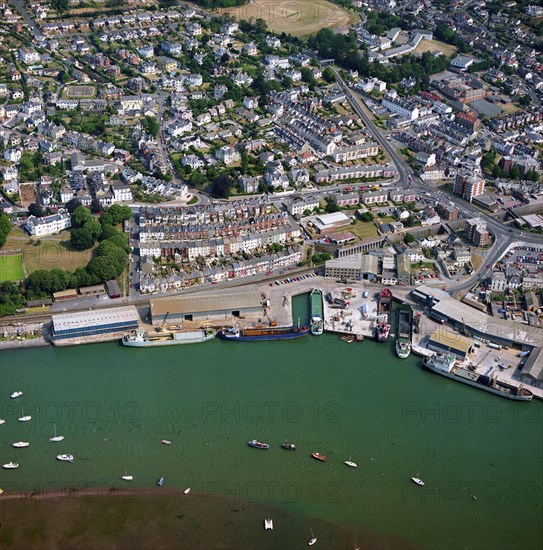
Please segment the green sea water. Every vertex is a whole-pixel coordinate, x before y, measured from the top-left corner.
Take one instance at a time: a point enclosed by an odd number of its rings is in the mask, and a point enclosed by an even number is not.
[[[382,345],[370,341],[348,344],[328,335],[286,342],[248,343],[213,341],[204,344],[143,349],[125,348],[114,343],[66,348],[43,348],[2,353],[0,363],[0,417],[7,421],[0,428],[1,463],[20,462],[19,470],[2,470],[0,485],[5,491],[39,491],[70,486],[111,487],[129,485],[119,478],[127,469],[137,487],[151,487],[163,476],[168,487],[190,488],[204,499],[212,496],[280,505],[298,515],[323,518],[383,533],[425,549],[485,549],[540,548],[543,543],[542,473],[543,455],[543,407],[541,402],[514,403],[424,371],[415,355],[404,361],[395,358],[392,342]],[[267,452],[246,446],[253,437],[272,445]],[[295,301],[295,317],[307,315],[305,298]],[[58,453],[74,453],[74,464],[61,463],[54,458]],[[286,440],[296,443],[299,449],[292,453],[279,447]],[[309,454],[316,451],[328,456],[326,464],[313,460]],[[18,440],[32,443],[28,449],[15,449],[10,446]],[[58,443],[49,442],[55,427],[65,440]],[[417,475],[426,481],[424,488],[414,485],[409,479]],[[13,401],[8,395],[15,390],[25,391],[22,397]],[[17,422],[22,413],[33,416],[29,423]],[[354,470],[342,462],[350,459],[359,465]],[[160,444],[162,438],[173,441],[171,447]]]

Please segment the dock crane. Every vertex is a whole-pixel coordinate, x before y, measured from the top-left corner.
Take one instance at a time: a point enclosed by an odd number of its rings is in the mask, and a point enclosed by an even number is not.
[[[158,332],[162,332],[164,329],[165,324],[169,314],[169,311],[167,311],[163,321],[161,325],[156,327],[156,331]]]

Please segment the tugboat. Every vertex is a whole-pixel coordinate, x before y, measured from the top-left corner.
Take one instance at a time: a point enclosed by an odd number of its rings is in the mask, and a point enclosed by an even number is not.
[[[380,293],[378,299],[378,322],[375,328],[375,337],[378,342],[385,342],[388,338],[390,331],[390,326],[389,322],[392,305],[392,292],[385,286]]]
[[[327,457],[317,452],[313,453],[310,455],[317,460],[325,462],[327,459]]]
[[[254,448],[265,450],[268,450],[270,447],[270,445],[266,443],[260,442],[255,439],[254,439],[250,441],[249,440],[248,445]]]
[[[384,321],[381,321],[376,325],[375,330],[375,336],[377,341],[380,342],[385,342],[388,338],[390,331],[390,325]]]
[[[412,307],[408,304],[403,303],[398,310],[398,331],[395,348],[398,357],[404,359],[408,357],[411,351],[412,329],[413,314]]]
[[[533,396],[532,392],[521,385],[518,387],[499,380],[495,377],[490,377],[486,375],[480,374],[471,369],[460,366],[455,366],[455,356],[452,354],[436,354],[423,358],[423,365],[434,372],[443,376],[506,398],[511,400],[520,401],[531,401]]]
[[[393,300],[392,294],[389,288],[386,287],[382,289],[379,295],[378,302],[378,314],[387,314],[389,317],[391,312],[392,306],[392,298]]]
[[[290,443],[286,442],[281,445],[283,449],[289,450],[291,451],[295,451],[297,447],[296,446],[294,443]]]

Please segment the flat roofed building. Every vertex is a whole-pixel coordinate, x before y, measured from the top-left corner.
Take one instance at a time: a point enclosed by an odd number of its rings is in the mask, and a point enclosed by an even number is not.
[[[62,340],[70,338],[82,338],[104,334],[119,333],[120,339],[126,332],[137,329],[139,324],[139,316],[135,306],[124,306],[117,308],[112,308],[70,313],[56,314],[52,314],[53,336],[54,340]]]
[[[186,320],[190,321],[221,320],[240,317],[247,315],[253,315],[257,316],[262,314],[262,304],[259,290],[254,284],[242,287],[226,288],[216,292],[202,292],[190,295],[150,300],[150,309],[153,324],[160,324],[168,320],[169,322]]]
[[[360,280],[364,279],[373,281],[377,280],[378,272],[378,258],[372,255],[355,254],[353,255],[340,257],[330,260],[325,263],[325,277],[338,280]]]
[[[441,353],[446,352],[450,352],[457,356],[458,358],[463,359],[470,353],[472,344],[471,341],[464,337],[455,333],[443,330],[438,330],[432,334],[428,341],[428,349]]]
[[[470,335],[475,335],[491,339],[492,341],[508,345],[514,343],[539,346],[543,340],[543,331],[540,327],[522,324],[517,322],[489,316],[485,313],[477,310],[450,297],[446,292],[425,285],[421,286],[410,292],[414,297],[426,302],[431,309],[430,316],[438,321],[451,322],[457,330],[467,330]]]
[[[348,224],[350,221],[348,217],[344,213],[340,212],[332,212],[334,213],[325,214],[317,216],[313,221],[313,224],[319,233],[325,233],[339,226]]]

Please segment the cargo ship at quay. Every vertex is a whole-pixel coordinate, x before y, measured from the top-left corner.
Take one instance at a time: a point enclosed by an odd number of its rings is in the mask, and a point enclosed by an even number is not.
[[[310,304],[311,318],[310,325],[311,333],[316,336],[321,335],[324,330],[324,321],[323,298],[321,290],[314,288],[311,292],[309,298]]]
[[[413,317],[413,310],[410,304],[403,303],[398,309],[398,318],[397,335],[395,347],[396,353],[398,357],[403,359],[408,358],[411,352]]]
[[[203,329],[195,331],[160,332],[156,333],[151,333],[140,329],[123,336],[121,341],[124,346],[133,347],[147,347],[173,345],[201,343],[211,340],[216,336],[217,332],[212,329]]]
[[[262,341],[285,340],[300,338],[310,333],[310,326],[303,326],[267,327],[241,328],[233,327],[219,332],[219,337],[225,340],[232,341]]]
[[[443,376],[506,398],[511,400],[520,401],[531,401],[533,396],[531,391],[521,386],[517,387],[490,377],[486,375],[479,374],[472,369],[456,365],[456,359],[454,355],[450,353],[448,354],[436,354],[423,358],[423,365],[430,370]]]

